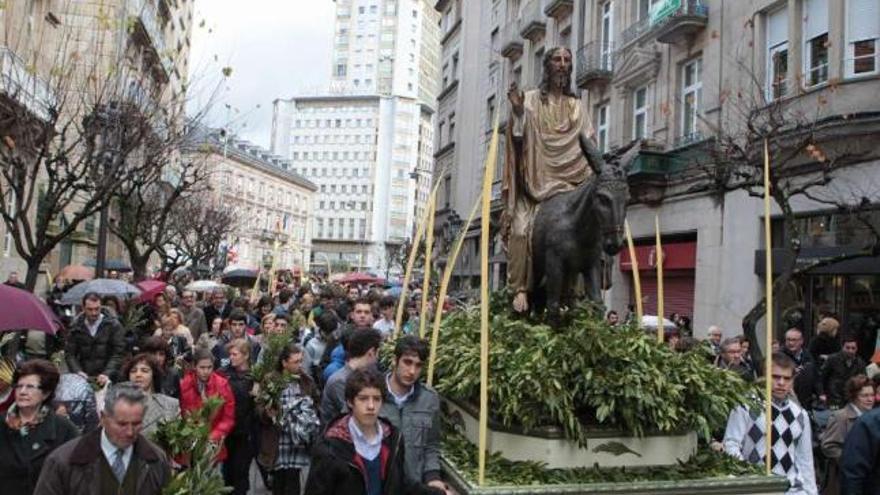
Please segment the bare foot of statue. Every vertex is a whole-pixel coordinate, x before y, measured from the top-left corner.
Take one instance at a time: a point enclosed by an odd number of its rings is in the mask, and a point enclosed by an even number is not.
[[[514,311],[518,313],[522,313],[527,312],[529,308],[527,296],[527,292],[518,292],[515,297],[513,301],[513,305]]]

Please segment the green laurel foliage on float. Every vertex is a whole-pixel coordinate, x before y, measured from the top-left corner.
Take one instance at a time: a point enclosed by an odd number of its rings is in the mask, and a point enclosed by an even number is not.
[[[511,461],[502,457],[499,452],[488,453],[486,467],[486,481],[488,485],[526,486],[536,485],[607,483],[627,483],[639,481],[676,481],[737,476],[762,475],[764,470],[763,465],[753,465],[703,447],[696,454],[686,461],[670,466],[629,469],[625,468],[589,468],[549,469],[544,463],[528,461]],[[450,429],[446,429],[443,439],[442,450],[444,456],[470,483],[476,483],[478,472],[478,449],[462,435]]]
[[[651,433],[671,433],[694,430],[707,439],[711,431],[724,426],[730,410],[741,404],[751,404],[750,386],[733,373],[715,368],[702,348],[683,353],[674,352],[634,326],[611,327],[604,322],[600,308],[588,304],[569,310],[563,327],[554,329],[539,321],[515,318],[496,301],[492,305],[489,383],[490,416],[507,426],[517,425],[527,430],[545,426],[560,426],[568,437],[584,445],[589,429],[617,429],[639,436]],[[437,354],[437,389],[447,397],[476,404],[479,396],[480,337],[479,308],[466,308],[447,315],[442,327]]]
[[[263,355],[260,360],[251,370],[251,375],[257,385],[254,398],[257,405],[265,411],[280,411],[280,397],[286,387],[296,377],[286,372],[277,373],[277,363],[283,349],[289,344],[297,341],[294,335],[294,329],[298,329],[304,325],[304,320],[298,311],[296,317],[292,318],[287,331],[283,332],[264,335],[261,348]],[[272,419],[277,422],[277,417]]]
[[[160,423],[153,439],[171,458],[179,459],[183,464],[188,464],[188,468],[174,474],[170,482],[162,491],[162,495],[210,495],[228,493],[233,489],[225,487],[223,476],[214,460],[220,446],[210,441],[210,432],[212,420],[223,404],[223,399],[218,397],[209,397],[204,400],[201,408],[175,420]]]

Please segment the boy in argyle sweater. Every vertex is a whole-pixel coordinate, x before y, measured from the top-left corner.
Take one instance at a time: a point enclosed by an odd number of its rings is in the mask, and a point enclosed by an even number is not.
[[[818,495],[813,460],[810,421],[806,411],[798,404],[790,398],[796,365],[790,357],[781,353],[777,353],[772,356],[771,378],[772,382],[772,421],[771,450],[772,472],[789,479],[789,489],[787,495]],[[765,457],[766,422],[764,410],[750,410],[742,405],[733,410],[729,417],[723,442],[725,452],[733,457],[757,464],[763,464]]]

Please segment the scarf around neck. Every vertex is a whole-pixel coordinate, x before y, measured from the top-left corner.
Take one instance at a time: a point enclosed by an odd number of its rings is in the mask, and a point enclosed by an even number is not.
[[[42,405],[37,412],[33,420],[29,422],[25,422],[21,417],[17,405],[13,404],[6,413],[6,424],[11,430],[18,431],[22,437],[27,436],[30,430],[42,423],[48,414],[49,410],[48,406]]]

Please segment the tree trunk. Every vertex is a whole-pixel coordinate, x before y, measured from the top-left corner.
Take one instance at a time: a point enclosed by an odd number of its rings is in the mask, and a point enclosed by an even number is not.
[[[28,291],[35,292],[36,285],[39,275],[39,270],[40,262],[35,262],[28,260],[27,264],[28,266],[25,281],[25,285]]]
[[[147,266],[149,259],[149,255],[143,256],[135,256],[130,254],[129,258],[131,266],[133,273],[133,281],[137,282],[145,280],[147,277]]]

